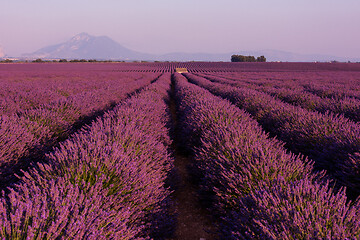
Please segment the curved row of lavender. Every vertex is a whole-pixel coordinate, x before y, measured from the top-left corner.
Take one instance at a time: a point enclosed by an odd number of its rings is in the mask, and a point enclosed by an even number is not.
[[[348,96],[352,94],[352,91],[359,91],[360,74],[359,71],[346,71],[345,69],[336,71],[317,71],[310,68],[310,69],[299,71],[290,69],[287,71],[276,71],[276,69],[267,72],[261,71],[247,71],[239,73],[240,72],[212,73],[207,73],[214,75],[227,78],[232,80],[261,85],[267,84],[265,85],[280,87],[286,87],[290,88],[294,86],[306,90],[320,90],[318,93],[323,97],[334,97],[338,98],[342,96]],[[338,94],[333,94],[337,92]]]
[[[56,102],[63,101],[74,98],[79,98],[83,95],[83,99],[89,94],[94,93],[95,94],[100,91],[108,91],[108,95],[112,95],[116,96],[117,90],[113,88],[120,84],[124,84],[145,78],[152,74],[136,73],[128,73],[116,72],[105,69],[101,69],[93,70],[91,66],[84,68],[77,66],[79,68],[69,69],[62,65],[57,66],[57,68],[51,68],[51,65],[47,66],[42,69],[41,66],[33,66],[27,70],[31,65],[14,64],[14,69],[4,69],[0,68],[0,115],[9,115],[38,107],[43,104],[55,104]],[[155,78],[159,75],[153,74]],[[95,100],[99,101],[95,95]],[[92,108],[96,107],[88,104]],[[73,102],[78,103],[74,99]],[[107,98],[109,96],[102,96]]]
[[[241,82],[248,83],[262,87],[289,88],[295,90],[299,90],[316,95],[322,98],[328,98],[340,101],[347,98],[356,99],[360,99],[360,73],[357,71],[299,71],[301,72],[293,71],[281,72],[276,71],[272,72],[244,72],[240,74],[238,73],[218,73],[214,75],[217,77],[224,77],[230,80],[233,80],[239,83]]]
[[[312,164],[302,157],[287,153],[280,141],[268,137],[258,124],[249,114],[233,105],[228,101],[215,96],[204,89],[189,83],[182,75],[174,74],[175,94],[178,105],[178,113],[181,117],[181,124],[184,129],[184,137],[193,136],[187,146],[195,152],[195,164],[200,176],[203,190],[213,193],[213,211],[216,217],[221,219],[220,228],[222,239],[351,239],[360,237],[360,216],[358,212],[359,202],[352,204],[347,202],[347,198],[343,190],[336,193],[322,177],[322,174],[313,174]]]
[[[169,191],[165,186],[165,181],[169,172],[172,168],[173,161],[168,152],[170,141],[168,127],[169,115],[166,103],[170,86],[170,74],[162,76],[153,84],[116,107],[113,111],[106,113],[103,118],[99,118],[91,125],[60,145],[55,151],[48,155],[46,164],[40,164],[35,168],[25,174],[21,183],[11,190],[7,198],[3,196],[0,201],[0,237],[8,239],[122,239],[147,238],[153,234],[165,224],[169,224],[171,219],[167,212]],[[159,216],[165,216],[162,220]]]
[[[353,121],[360,122],[360,100],[353,96],[360,95],[360,91],[352,89],[350,83],[342,83],[338,78],[329,78],[327,82],[322,81],[322,90],[319,89],[319,95],[317,95],[310,90],[310,86],[315,92],[314,85],[320,83],[315,78],[313,83],[304,85],[299,81],[289,80],[276,84],[276,81],[259,79],[250,80],[248,79],[230,80],[235,78],[226,79],[226,75],[222,74],[222,81],[232,86],[247,87],[262,91],[284,101],[301,107],[310,110],[314,110],[323,113],[330,111],[337,114],[341,114]],[[211,79],[217,79],[220,77],[206,74],[201,74],[199,75]],[[351,89],[339,90],[339,86],[343,87],[346,86]],[[298,73],[293,73],[292,78],[296,77]],[[335,80],[337,84],[335,84],[329,81]],[[359,81],[354,81],[354,83],[359,83]],[[325,94],[330,94],[327,98]],[[269,77],[274,74],[268,74]]]
[[[291,105],[280,101],[269,95],[249,88],[238,88],[219,83],[212,82],[204,78],[196,76],[192,74],[185,74],[190,81],[208,89],[213,93],[222,97],[228,99],[254,116],[254,117],[265,129],[286,143],[286,147],[295,152],[299,152],[308,156],[315,161],[316,168],[321,169],[326,169],[331,177],[337,180],[339,184],[348,188],[349,196],[354,198],[360,195],[360,129],[359,125],[344,118],[331,113],[323,114],[306,110],[300,107]]]
[[[321,97],[329,98],[342,99],[350,97],[353,98],[360,99],[360,90],[348,89],[342,89],[343,85],[337,84],[332,85],[334,86],[325,86],[321,84],[307,84],[309,85],[304,85],[304,89],[309,92],[317,95]]]
[[[355,98],[349,97],[344,97],[343,99],[329,98],[322,98],[314,94],[305,91],[282,88],[263,88],[258,90],[260,90],[277,98],[283,101],[291,104],[296,105],[308,110],[314,110],[323,113],[330,111],[336,114],[341,114],[353,121],[360,122],[360,100]]]
[[[1,106],[5,106],[0,117],[0,181],[5,182],[11,182],[17,169],[25,167],[31,160],[28,159],[31,154],[36,158],[59,141],[66,139],[73,132],[74,132],[85,123],[87,118],[95,117],[98,113],[106,109],[124,99],[130,94],[144,87],[159,76],[158,74],[143,74],[135,73],[117,74],[115,79],[110,77],[99,80],[97,76],[90,78],[86,78],[82,75],[77,77],[73,76],[69,79],[45,78],[46,74],[42,73],[35,79],[30,79],[23,76],[22,80],[12,81],[8,79],[0,82],[3,88],[0,91],[3,96]]]

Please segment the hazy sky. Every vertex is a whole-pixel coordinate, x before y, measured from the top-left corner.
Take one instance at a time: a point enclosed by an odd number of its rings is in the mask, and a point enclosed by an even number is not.
[[[272,49],[289,51],[297,53],[317,53],[348,57],[360,57],[360,0],[200,0],[184,0],[180,1],[170,0],[0,0],[0,43],[8,55],[15,56],[25,53],[32,52],[42,47],[62,42],[81,32],[85,32],[97,36],[106,35],[128,48],[139,51],[150,53],[164,53],[180,51],[197,52],[224,53],[234,51]]]

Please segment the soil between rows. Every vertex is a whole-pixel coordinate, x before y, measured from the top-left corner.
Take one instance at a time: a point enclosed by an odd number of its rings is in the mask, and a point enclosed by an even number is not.
[[[173,142],[174,154],[174,162],[176,174],[178,179],[177,186],[173,194],[173,199],[175,204],[177,220],[175,232],[173,239],[190,240],[200,239],[203,240],[210,240],[215,239],[215,228],[212,223],[210,215],[203,205],[201,205],[198,195],[198,186],[193,182],[189,170],[189,166],[191,162],[191,157],[187,154],[183,152],[181,146],[179,146],[177,123],[176,104],[174,98],[174,87],[172,83],[171,93],[170,110],[173,124],[174,124]]]

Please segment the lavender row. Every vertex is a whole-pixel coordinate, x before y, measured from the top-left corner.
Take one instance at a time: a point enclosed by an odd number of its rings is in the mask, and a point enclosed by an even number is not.
[[[0,179],[4,182],[11,182],[14,176],[13,175],[17,170],[26,166],[30,160],[28,159],[30,155],[35,158],[59,141],[65,139],[80,126],[86,123],[86,119],[96,115],[99,111],[107,108],[113,104],[124,99],[131,93],[148,85],[156,76],[150,75],[142,79],[129,81],[123,83],[113,84],[110,88],[104,80],[104,87],[88,92],[84,92],[62,99],[53,101],[47,104],[42,104],[32,109],[28,109],[9,116],[6,115],[0,116]]]
[[[299,88],[303,89],[307,88],[318,89],[320,94],[324,93],[323,97],[329,93],[327,90],[331,90],[342,92],[336,96],[347,96],[346,92],[359,92],[360,74],[356,71],[313,71],[309,69],[304,71],[287,71],[283,72],[279,71],[269,72],[245,72],[240,74],[238,73],[219,73],[215,76],[221,76],[236,81],[243,81],[254,84],[271,86],[293,88]]]
[[[168,173],[172,168],[172,160],[168,153],[167,148],[170,143],[167,126],[169,118],[166,101],[170,84],[170,75],[163,75],[156,83],[123,103],[87,128],[76,134],[47,156],[47,164],[42,164],[26,173],[22,179],[22,183],[13,188],[8,196],[8,200],[3,196],[0,202],[0,238],[13,239],[126,239],[156,237],[156,230],[171,220],[166,213],[170,191],[165,187],[165,181]]]
[[[323,113],[330,111],[336,114],[341,114],[353,121],[360,122],[360,100],[355,98],[345,97],[341,99],[329,98],[322,98],[314,94],[305,91],[288,89],[268,88],[262,88],[264,89],[259,89],[285,102],[299,106],[308,110],[314,110]]]
[[[253,115],[265,129],[286,143],[286,147],[295,152],[299,152],[308,156],[315,161],[315,165],[317,169],[326,169],[331,177],[337,180],[339,184],[348,187],[349,193],[352,197],[357,197],[360,192],[360,163],[359,153],[360,151],[360,126],[340,116],[335,115],[331,113],[322,114],[317,112],[308,111],[300,107],[291,105],[280,101],[271,96],[249,88],[236,88],[213,82],[190,74],[186,74],[190,81],[195,83],[208,89],[213,93],[228,99],[234,103],[239,107],[244,109]]]
[[[334,98],[323,98],[319,96],[312,93],[306,91],[300,86],[293,84],[287,84],[287,87],[274,86],[269,86],[268,81],[247,81],[248,83],[241,81],[233,81],[218,77],[205,74],[200,75],[213,81],[220,82],[228,84],[232,86],[243,87],[247,87],[261,91],[271,95],[285,102],[295,105],[299,106],[308,110],[314,110],[323,113],[330,111],[336,114],[341,114],[353,121],[360,122],[360,100],[358,99],[344,96],[344,97],[340,99]]]
[[[184,137],[193,136],[188,145],[195,153],[195,164],[201,176],[202,189],[213,192],[213,211],[217,218],[221,218],[220,231],[222,239],[338,239],[355,238],[360,236],[360,216],[357,211],[359,203],[353,204],[347,203],[347,198],[343,190],[336,194],[326,181],[321,180],[321,174],[313,174],[312,165],[305,159],[286,152],[282,143],[275,139],[270,139],[253,118],[247,113],[228,102],[195,85],[188,83],[185,78],[180,75],[175,75],[175,92],[178,105],[178,113],[182,118],[182,124],[184,128]]]
[[[244,82],[254,84],[260,86],[265,86],[284,87],[297,90],[303,90],[308,93],[314,94],[322,98],[326,98],[339,100],[351,98],[360,99],[360,90],[359,86],[360,80],[360,74],[357,72],[348,72],[340,71],[336,72],[332,71],[318,72],[305,71],[303,72],[279,72],[263,73],[259,72],[257,73],[245,73],[240,75],[235,73],[233,74],[218,74],[215,76],[221,76],[236,82]]]
[[[19,114],[23,111],[41,107],[41,105],[54,104],[70,100],[76,104],[78,98],[84,98],[88,94],[107,91],[110,92],[106,95],[114,95],[116,92],[115,86],[132,82],[145,77],[145,74],[136,73],[128,74],[120,73],[112,74],[107,72],[94,73],[89,71],[85,72],[80,70],[74,72],[52,71],[48,70],[44,72],[34,70],[34,72],[0,72],[1,76],[0,83],[0,115],[11,115],[15,113]]]
[[[344,85],[338,84],[333,84],[333,86],[325,86],[321,84],[311,83],[312,84],[307,84],[303,86],[305,90],[306,91],[317,95],[323,98],[331,98],[336,99],[353,98],[360,99],[360,92],[359,90],[347,89],[343,89]]]

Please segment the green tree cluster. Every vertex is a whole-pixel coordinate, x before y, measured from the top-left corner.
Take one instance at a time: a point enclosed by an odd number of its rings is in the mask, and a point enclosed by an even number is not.
[[[13,60],[7,59],[0,61],[2,63],[13,63]]]
[[[266,58],[263,56],[258,57],[256,58],[253,56],[236,55],[232,55],[231,58],[231,62],[266,62]]]
[[[40,63],[44,62],[42,59],[38,58],[38,59],[31,61],[36,63]]]

